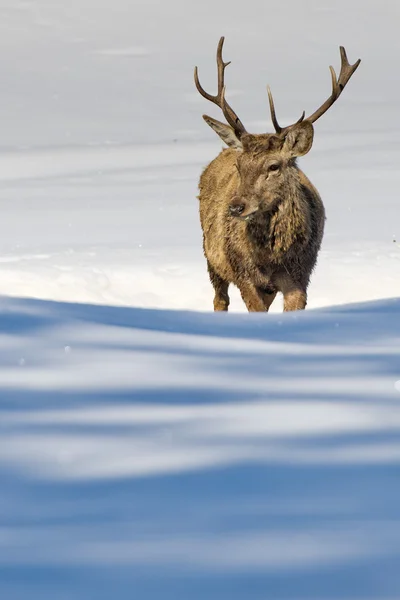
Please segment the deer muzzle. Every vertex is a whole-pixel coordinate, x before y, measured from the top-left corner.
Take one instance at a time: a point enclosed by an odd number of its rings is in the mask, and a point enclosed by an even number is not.
[[[236,217],[242,219],[246,219],[258,210],[258,204],[250,202],[246,202],[244,199],[239,196],[235,196],[232,200],[229,206],[229,212],[231,216]]]

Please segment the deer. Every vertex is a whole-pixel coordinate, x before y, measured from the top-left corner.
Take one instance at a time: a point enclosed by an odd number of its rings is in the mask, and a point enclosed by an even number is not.
[[[332,92],[326,101],[307,118],[304,112],[294,124],[281,128],[277,119],[271,89],[267,86],[271,120],[276,133],[251,134],[247,132],[242,122],[226,100],[225,71],[230,62],[224,62],[222,55],[224,40],[221,36],[217,49],[217,95],[209,94],[200,84],[197,66],[194,71],[195,85],[201,96],[221,108],[226,124],[207,115],[202,117],[227,146],[203,169],[199,184],[199,201],[200,219],[203,236],[203,248],[210,280],[214,290],[214,311],[227,311],[230,301],[228,290],[230,283],[236,285],[249,312],[268,311],[278,292],[283,293],[284,311],[303,310],[307,303],[307,288],[316,263],[324,232],[325,209],[318,191],[297,165],[297,158],[306,155],[312,147],[314,132],[313,125],[337,100],[361,61],[350,65],[344,47],[340,46],[341,66],[339,78],[331,65]]]

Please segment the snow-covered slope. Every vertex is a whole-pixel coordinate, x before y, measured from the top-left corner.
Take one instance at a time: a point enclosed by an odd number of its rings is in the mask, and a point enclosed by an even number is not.
[[[393,0],[382,5],[372,1],[342,0],[329,4],[313,1],[274,3],[263,0],[190,3],[176,0],[159,3],[137,0],[71,0],[62,3],[45,0],[3,0],[0,4],[0,71],[2,78],[0,200],[3,217],[0,222],[1,294],[64,300],[165,308],[212,309],[212,295],[202,254],[196,191],[200,170],[220,150],[220,141],[200,117],[206,111],[219,117],[218,110],[199,96],[193,85],[193,65],[198,64],[204,85],[212,90],[216,82],[215,50],[220,34],[226,35],[225,56],[233,61],[227,73],[227,94],[249,130],[259,132],[271,130],[265,85],[271,84],[282,123],[294,121],[303,110],[312,111],[330,94],[329,64],[339,65],[339,44],[346,45],[351,62],[360,56],[363,62],[337,104],[317,123],[313,150],[300,163],[325,200],[329,220],[319,266],[310,289],[310,308],[400,295],[400,235],[398,215],[400,136],[397,115],[400,102],[400,86],[394,76],[400,45],[397,33],[398,4]],[[231,309],[244,311],[237,295]]]
[[[143,147],[83,149],[59,149],[8,154],[3,158],[4,170],[0,192],[4,215],[0,223],[0,294],[62,300],[167,308],[212,310],[212,289],[209,283],[203,254],[196,195],[196,185],[201,168],[216,152],[212,145],[182,143]],[[328,214],[327,231],[318,266],[309,291],[309,308],[400,295],[400,238],[394,237],[398,223],[398,202],[396,186],[398,156],[395,152],[388,160],[392,187],[386,198],[380,198],[379,191],[385,173],[365,181],[347,167],[329,166],[328,159],[339,158],[341,150],[338,146],[314,161],[314,172],[326,201]],[[233,310],[245,310],[239,295],[234,293]],[[272,310],[282,310],[281,303],[275,303]],[[367,158],[367,151],[362,147],[358,152]]]
[[[117,598],[272,599],[399,598],[400,531],[399,476],[400,446],[400,337],[400,302],[396,300],[290,315],[221,315],[52,303],[28,300],[4,300],[0,320],[5,329],[0,339],[4,355],[0,372],[0,478],[1,482],[0,593],[6,600],[70,598],[77,600]]]
[[[2,80],[0,163],[0,596],[6,600],[105,600],[110,598],[142,600],[394,600],[400,597],[399,435],[400,431],[400,236],[399,221],[400,147],[398,61],[400,46],[397,1],[351,0],[251,1],[115,0],[0,0],[0,72]],[[215,47],[222,33],[229,67],[227,95],[250,131],[270,131],[265,85],[271,84],[282,124],[316,108],[330,92],[329,64],[339,65],[339,44],[345,45],[351,62],[361,56],[362,64],[339,101],[316,125],[314,148],[300,164],[321,193],[328,212],[326,236],[310,290],[308,311],[301,314],[247,315],[237,293],[231,305],[233,314],[214,315],[201,244],[196,190],[200,169],[219,152],[220,142],[201,119],[202,112],[220,116],[193,88],[193,66],[197,64],[206,87],[215,88]]]

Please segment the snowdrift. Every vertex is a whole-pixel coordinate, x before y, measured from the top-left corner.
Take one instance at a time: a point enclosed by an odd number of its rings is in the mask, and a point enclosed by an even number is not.
[[[97,306],[2,298],[0,314],[2,359],[0,371],[0,472],[1,484],[0,591],[9,600],[24,598],[175,598],[180,597],[224,599],[394,598],[398,592],[399,539],[400,385],[400,300],[392,300],[291,314],[267,315],[218,314]]]

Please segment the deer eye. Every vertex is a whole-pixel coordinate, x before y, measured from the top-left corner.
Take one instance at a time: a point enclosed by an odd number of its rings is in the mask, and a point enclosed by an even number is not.
[[[269,171],[278,171],[280,167],[280,165],[276,163],[269,165]]]

